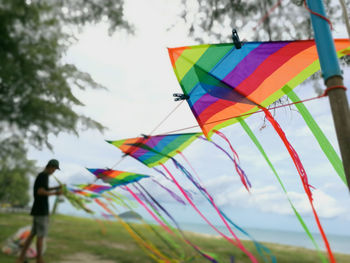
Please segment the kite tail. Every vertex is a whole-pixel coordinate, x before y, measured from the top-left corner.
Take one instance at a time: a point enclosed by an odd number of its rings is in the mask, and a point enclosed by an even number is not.
[[[155,204],[148,199],[147,196],[146,196],[140,191],[137,193],[134,192],[136,196],[137,195],[140,199],[141,200],[143,200],[150,205],[150,206],[153,210],[154,211],[159,212],[158,209]]]
[[[137,208],[137,203],[134,201],[130,200],[126,197],[120,194],[115,192],[109,191],[108,193],[118,205],[121,205],[132,210],[133,208]]]
[[[249,191],[248,187],[251,188],[251,184],[247,176],[242,168],[240,167],[239,162],[239,157],[237,153],[234,149],[231,143],[225,135],[219,131],[215,130],[214,131],[214,132],[226,141],[230,148],[233,154],[233,160],[232,158],[230,159],[234,162],[235,168],[243,183],[247,190]],[[218,147],[218,145],[213,142],[217,147],[227,153],[228,152],[224,151],[222,147]]]
[[[207,141],[211,143],[216,147],[227,155],[234,164],[235,166],[235,168],[240,178],[242,183],[249,193],[249,188],[251,188],[251,184],[248,178],[243,170],[239,165],[235,159],[224,149],[219,145],[214,142],[215,141],[210,141],[208,140],[204,137],[197,137],[200,139]]]
[[[228,144],[233,154],[233,158],[238,160],[239,163],[239,157],[237,153],[234,149],[231,143],[225,135],[221,132],[217,130],[213,130],[216,134],[223,138]]]
[[[272,261],[273,263],[277,262],[275,257],[268,248],[261,244],[257,241],[247,232],[236,224],[219,208],[217,208],[213,199],[204,187],[201,186],[194,181],[193,182],[193,178],[189,177],[191,181],[198,189],[209,202],[217,211],[220,217],[224,220],[225,219],[234,227],[253,241],[257,250],[259,254],[264,260],[265,262],[267,261],[265,256],[263,252],[265,251],[266,253],[270,255]],[[183,166],[179,163],[176,163],[177,167]],[[197,174],[194,168],[191,166],[192,170]],[[229,226],[226,225],[230,232],[232,231],[229,227]],[[187,171],[186,175],[189,172]]]
[[[173,235],[173,233],[170,228],[163,223],[146,205],[131,189],[127,186],[125,186],[125,189],[141,204],[154,219],[169,233],[172,235]]]
[[[320,128],[317,124],[308,110],[303,103],[297,103],[295,105],[301,115],[315,137],[324,153],[330,162],[341,179],[346,185],[347,183],[343,165],[341,160],[339,156],[336,152],[331,144]],[[283,89],[282,89],[293,102],[300,102],[300,98],[294,93],[292,89],[286,85]]]
[[[190,204],[203,219],[205,221],[219,234],[223,237],[228,241],[239,248],[249,257],[251,261],[255,263],[258,262],[252,254],[248,251],[245,248],[241,243],[237,237],[237,243],[219,230],[205,217],[195,205],[182,188],[176,180],[175,178],[166,167],[162,164],[162,166],[177,186],[187,200]],[[191,178],[191,181],[194,182],[193,178],[187,171],[183,170],[185,168],[177,162],[173,157],[172,159],[176,166],[180,168],[185,174],[188,178]],[[199,189],[203,189],[202,187],[197,184],[199,183],[195,183],[195,184]],[[231,234],[235,235],[234,234],[233,231]]]
[[[153,179],[152,180],[152,181],[168,192],[176,201],[184,205],[186,205],[186,203],[175,193],[168,188],[163,185],[157,181]]]
[[[330,262],[336,262],[329,244],[328,240],[320,222],[318,215],[314,207],[313,202],[312,195],[308,181],[307,175],[301,162],[298,155],[295,150],[289,142],[285,134],[278,123],[267,109],[261,106],[259,106],[264,112],[267,119],[272,125],[278,134],[285,145],[294,163],[299,174],[305,191],[308,197],[314,216],[322,237],[329,256]]]
[[[173,181],[162,171],[161,170],[154,167],[153,168],[153,169],[165,177],[165,178],[173,183]],[[193,200],[193,196],[192,195],[188,190],[184,189],[191,199],[192,200]]]
[[[173,222],[182,236],[186,243],[187,243],[191,246],[201,255],[212,262],[213,263],[219,263],[213,258],[218,256],[215,255],[211,256],[207,252],[206,253],[202,252],[200,248],[188,240],[180,227],[180,226],[178,223],[170,213],[156,200],[154,198],[141,184],[138,184],[143,190],[150,198]]]
[[[181,151],[176,151],[185,161],[189,166],[192,170],[196,176],[196,179],[200,182],[202,183],[198,174],[191,164],[190,162]]]
[[[266,262],[267,262],[266,257],[264,254],[264,252],[268,254],[271,258],[272,263],[277,263],[276,257],[275,257],[269,249],[257,241],[246,231],[233,222],[224,212],[220,210],[220,211],[225,219],[233,226],[239,230],[242,233],[252,240],[259,254],[264,260]]]
[[[172,180],[164,173],[164,172],[159,169],[158,169],[155,167],[153,167],[154,170],[159,173],[166,179],[170,181]]]
[[[246,231],[242,228],[235,224],[219,207],[219,213],[221,213],[224,218],[234,227],[239,231],[245,235],[250,239],[252,240],[259,254],[264,260],[265,262],[267,261],[265,256],[263,252],[265,251],[266,253],[270,255],[271,258],[273,263],[277,262],[275,257],[268,248],[261,244],[257,241]],[[199,179],[199,177],[195,169],[191,166],[189,161],[187,159],[182,153],[183,152],[178,151],[178,152],[183,158],[191,168],[197,176],[197,179]],[[207,199],[209,198],[205,195],[203,196]],[[207,192],[202,186],[201,188],[205,191]]]
[[[146,242],[144,237],[143,237],[137,232],[128,224],[118,216],[110,209],[109,209],[107,205],[100,200],[96,198],[95,197],[94,201],[106,211],[109,213],[113,214],[114,216],[122,225],[141,248],[152,258],[157,262],[170,262],[168,263],[172,262],[156,248],[155,249],[154,245],[149,242]]]
[[[217,206],[213,198],[206,189],[194,180],[193,176],[187,171],[185,167],[184,167],[173,158],[173,161],[175,164],[188,178],[197,188],[203,195],[214,208],[228,230],[236,240],[239,248],[249,256],[251,255],[254,258],[249,251],[247,251],[245,247],[243,245],[240,240],[235,234],[228,224],[223,215],[223,212]]]
[[[276,170],[264,150],[262,146],[253,132],[248,125],[243,119],[239,118],[239,121],[241,125],[252,141],[256,146],[264,158],[271,169],[283,190],[289,202],[291,207],[304,230],[314,245],[320,258],[323,263],[327,263],[328,262],[326,258],[322,252],[321,252],[319,247],[303,219],[294,206],[283,183]]]
[[[184,258],[184,254],[181,252],[179,252],[179,250],[180,246],[166,236],[162,236],[152,225],[148,225],[147,223],[147,227],[149,227],[168,247],[172,251],[178,252],[182,258]],[[154,204],[158,206],[158,203],[141,185],[137,183],[143,190],[142,192],[136,185],[133,185],[136,190],[144,195],[146,195],[143,192],[146,192],[146,194],[148,197],[147,199],[151,199]],[[155,210],[154,210],[157,215],[162,219],[165,224],[166,224],[171,228],[170,224],[167,222],[166,222],[164,218],[162,218],[160,213]]]
[[[166,236],[161,235],[158,230],[151,225],[146,222],[141,218],[140,220],[144,225],[144,226],[152,232],[161,239],[163,243],[167,245],[169,249],[169,251],[178,251],[177,248],[179,248],[178,244],[173,241],[172,239],[165,235]],[[171,225],[162,218],[160,214],[155,210],[153,210],[155,213],[159,215],[165,224],[167,224],[171,229]],[[185,257],[183,253],[181,251],[180,254],[181,259],[183,259]],[[110,203],[111,207],[112,206],[116,211],[117,209],[113,203]],[[135,188],[140,192],[141,192],[138,188],[134,185]],[[141,238],[143,237],[140,234]],[[130,227],[132,228],[131,224]],[[146,240],[145,238],[142,239]],[[150,243],[152,242],[147,241]],[[134,230],[135,232],[137,231],[135,230]],[[175,261],[178,262],[178,260]]]

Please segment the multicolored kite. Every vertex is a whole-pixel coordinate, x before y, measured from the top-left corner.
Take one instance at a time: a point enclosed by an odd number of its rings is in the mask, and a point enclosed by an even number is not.
[[[108,170],[102,169],[93,169],[89,168],[88,170],[98,178],[103,180],[104,182],[108,183],[114,187],[124,185],[141,180],[141,179],[150,177],[149,175],[145,175],[136,173],[114,170],[106,169]]]
[[[272,125],[285,145],[296,167],[309,201],[318,227],[322,236],[331,262],[335,262],[333,255],[313,204],[312,195],[307,175],[297,153],[289,142],[280,126],[269,111],[265,108],[285,94],[283,90],[291,90],[306,79],[320,68],[315,42],[312,40],[300,41],[256,42],[245,43],[240,49],[236,49],[234,44],[221,44],[192,46],[169,49],[170,58],[176,75],[184,93],[183,98],[186,98],[193,113],[208,140],[214,132],[219,134],[217,130],[240,121],[243,125],[242,119],[261,109],[265,114],[266,118]],[[350,42],[347,38],[334,41],[338,56],[343,56],[349,54],[350,48]]]
[[[130,155],[144,164],[149,167],[153,167],[166,162],[169,158],[174,156],[188,146],[197,138],[202,134],[200,133],[186,133],[182,134],[162,135],[140,137],[121,140],[115,141],[106,141],[117,147],[127,155]],[[137,145],[142,145],[155,150],[153,151],[149,151],[144,147],[140,147]]]
[[[168,50],[175,73],[184,93],[188,98],[187,100],[191,109],[206,137],[210,138],[214,131],[237,122],[236,117],[252,113],[259,110],[259,106],[267,107],[285,94],[281,89],[286,86],[292,89],[301,83],[314,73],[320,69],[316,47],[314,40],[299,41],[257,42],[246,42],[240,49],[236,49],[234,44],[210,44],[172,48]],[[350,53],[350,41],[346,39],[336,39],[335,46],[339,57]]]
[[[115,187],[111,186],[104,185],[90,184],[80,184],[78,185],[74,185],[77,187],[81,189],[81,190],[88,191],[100,194],[106,191],[112,190]]]

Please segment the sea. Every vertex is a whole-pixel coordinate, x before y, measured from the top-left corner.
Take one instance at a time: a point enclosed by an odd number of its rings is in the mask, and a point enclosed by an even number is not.
[[[281,230],[271,229],[244,228],[245,231],[256,240],[258,241],[288,245],[310,249],[315,249],[313,244],[307,235],[303,232],[298,232]],[[329,242],[331,246],[332,251],[345,254],[350,254],[350,236],[340,235],[331,234],[327,233],[327,237]],[[219,236],[219,234],[212,229],[209,225],[193,223],[180,223],[182,229],[187,231],[214,236]],[[320,249],[324,251],[324,247],[322,238],[320,234],[316,233],[312,233],[313,236]],[[250,238],[238,231],[233,229],[235,234],[241,239],[246,240],[250,240]],[[225,226],[216,226],[221,232],[227,235],[231,235],[230,234]]]
[[[277,229],[265,229],[259,228],[243,227],[246,232],[257,241],[263,242],[274,243],[299,247],[315,250],[315,247],[305,232],[290,231]],[[331,247],[332,251],[345,254],[350,254],[350,236],[346,231],[347,235],[343,235],[327,233],[327,237]],[[220,235],[208,225],[199,223],[191,223],[178,221],[181,228],[183,230],[206,235],[214,236],[218,236]],[[89,215],[79,210],[71,208],[71,209],[59,212],[68,215],[82,217],[90,217]],[[316,233],[312,233],[315,240],[321,250],[325,251],[324,243],[320,234]],[[251,240],[251,239],[236,229],[232,228],[235,234],[242,240]],[[231,235],[225,226],[216,226],[215,227],[225,234],[231,237]],[[156,224],[157,223],[146,219],[148,221],[152,224]]]

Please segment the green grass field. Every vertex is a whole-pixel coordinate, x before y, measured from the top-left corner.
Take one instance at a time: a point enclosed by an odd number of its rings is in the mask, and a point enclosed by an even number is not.
[[[69,263],[78,262],[93,263],[102,262],[106,263],[117,262],[123,263],[140,262],[144,263],[151,262],[156,262],[136,243],[123,226],[116,222],[105,222],[102,224],[91,219],[70,217],[61,215],[56,215],[50,219],[50,228],[45,257],[46,262],[51,263]],[[175,260],[171,262],[209,262],[200,256],[188,245],[179,238],[170,236],[157,226],[157,232],[161,234],[162,238],[158,236],[147,227],[141,224],[132,224],[132,226],[143,238],[151,241],[159,250],[163,254]],[[186,232],[189,239],[203,250],[217,255],[219,262],[229,262],[232,254],[235,258],[235,262],[250,262],[247,256],[241,251],[226,241],[220,238],[207,237]],[[267,243],[265,244],[277,258],[277,262],[320,262],[320,259],[315,251],[306,249]],[[20,227],[31,224],[31,216],[22,214],[4,214],[0,213],[0,240],[1,246],[6,239],[17,231]],[[264,262],[258,255],[252,242],[247,241],[243,244],[248,250],[253,252],[260,262]],[[12,256],[7,256],[0,252],[0,263],[13,263],[16,259]],[[335,254],[338,263],[350,262],[350,255]],[[170,248],[173,246],[169,239],[173,239],[174,243],[178,244],[178,248]],[[34,259],[29,262],[35,262]]]

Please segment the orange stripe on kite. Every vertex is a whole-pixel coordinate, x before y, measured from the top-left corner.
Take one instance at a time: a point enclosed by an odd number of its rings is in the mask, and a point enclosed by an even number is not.
[[[186,47],[172,48],[168,48],[168,50],[171,62],[173,67],[175,68],[175,64],[177,60],[182,54],[185,50],[191,48],[187,46]]]

